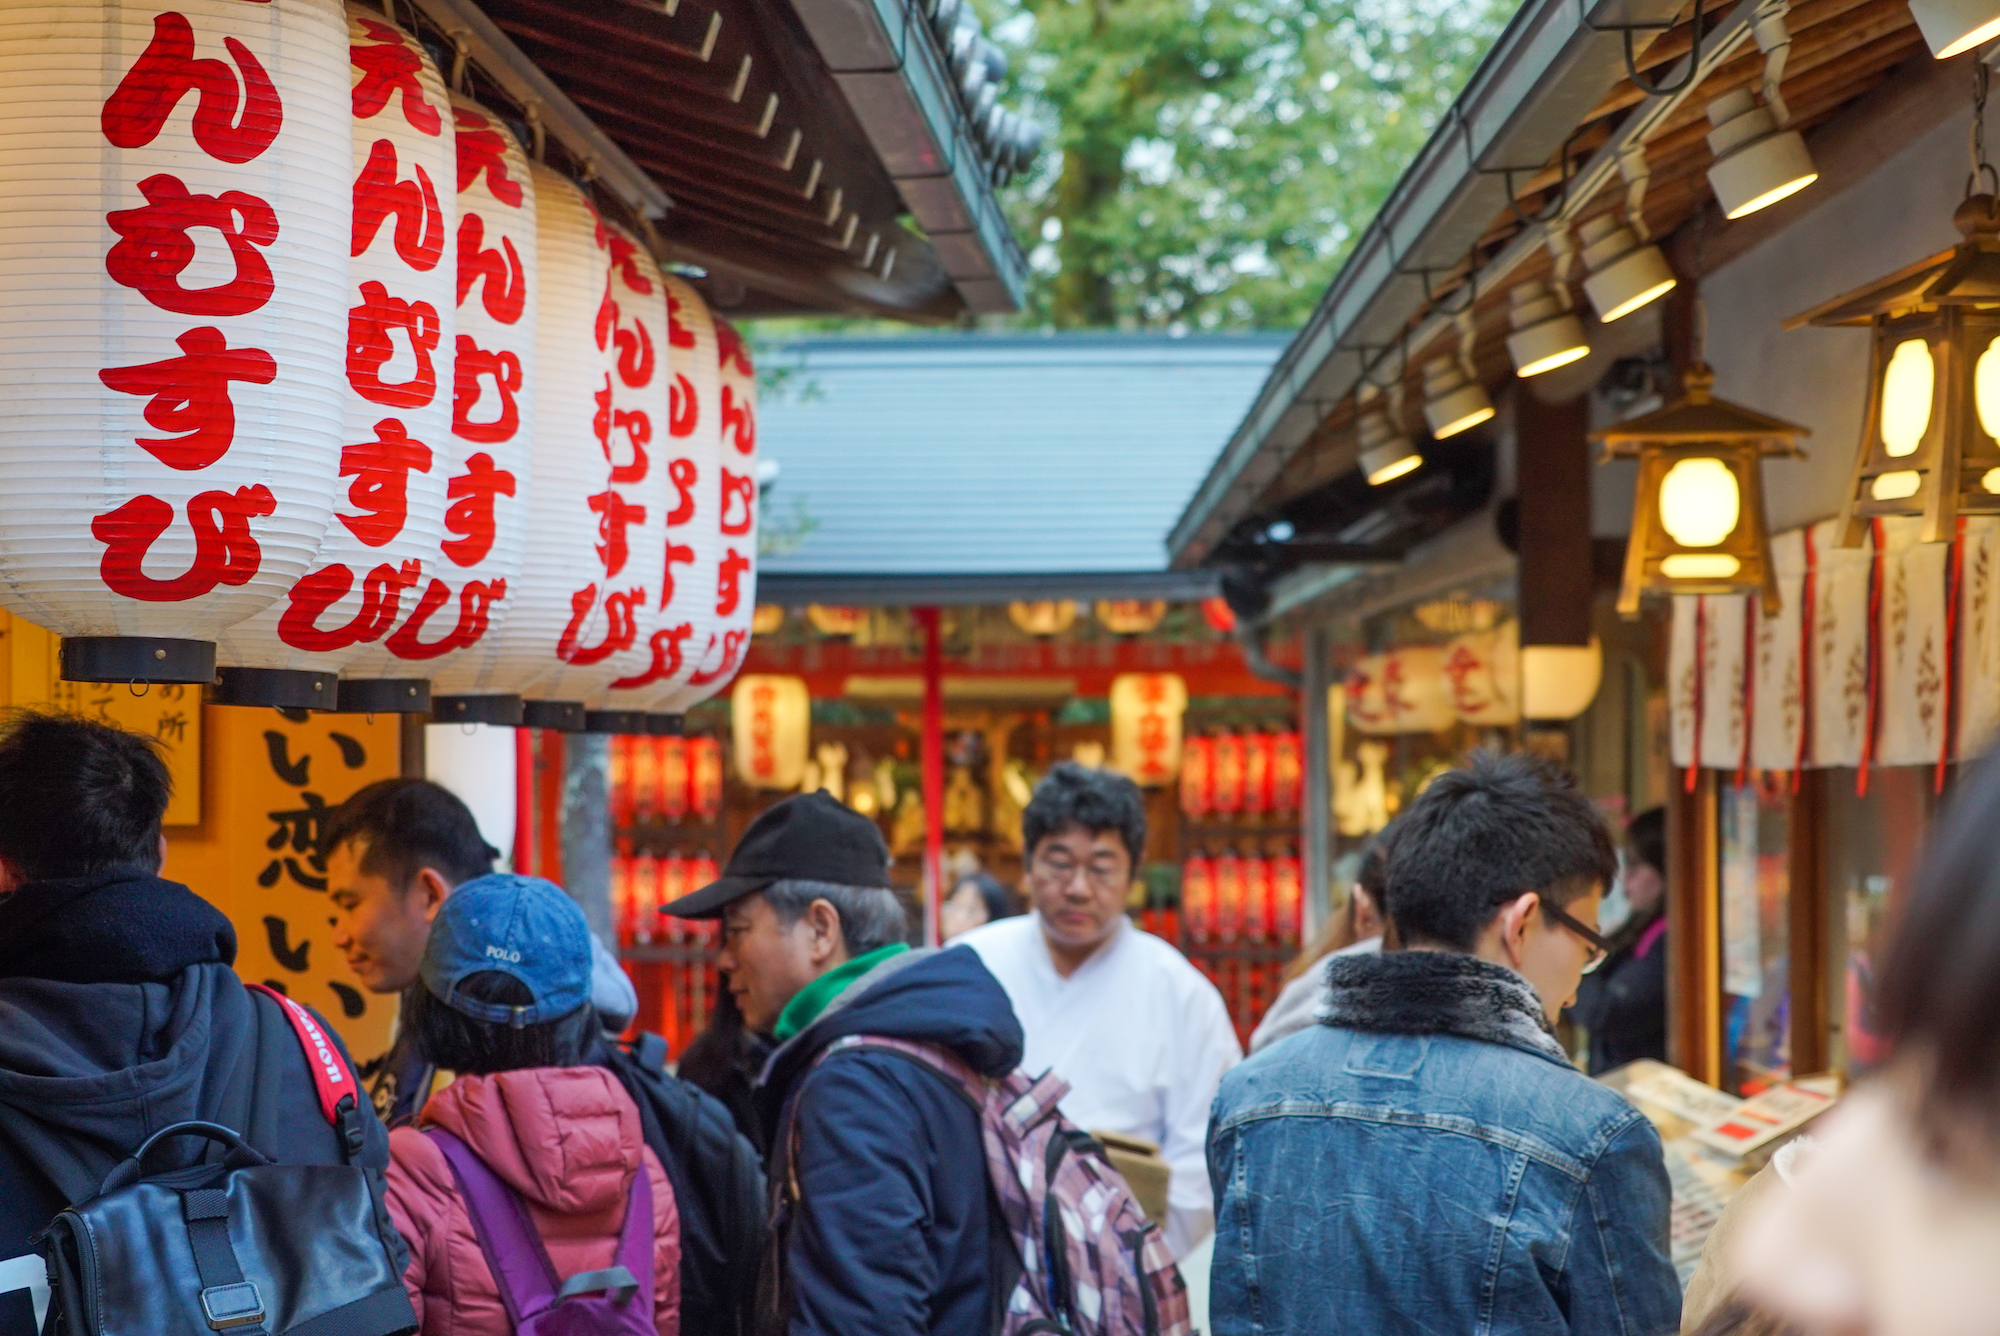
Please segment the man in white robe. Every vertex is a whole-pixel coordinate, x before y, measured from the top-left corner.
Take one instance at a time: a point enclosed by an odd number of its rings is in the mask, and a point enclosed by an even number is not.
[[[1204,1153],[1209,1110],[1223,1074],[1242,1058],[1240,1045],[1219,992],[1176,948],[1131,924],[1125,912],[1128,889],[1145,846],[1145,807],[1139,788],[1121,775],[1065,762],[1049,771],[1023,814],[1027,893],[1034,912],[985,925],[955,940],[976,952],[1008,993],[1027,1040],[1022,1068],[1035,1074],[1052,1067],[1072,1084],[1062,1111],[1084,1129],[1128,1135],[1157,1143],[1171,1172],[1165,1239],[1177,1258],[1189,1254],[1213,1229],[1213,1202]]]

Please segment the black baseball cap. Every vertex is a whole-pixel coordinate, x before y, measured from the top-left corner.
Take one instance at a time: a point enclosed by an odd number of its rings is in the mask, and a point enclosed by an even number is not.
[[[850,809],[824,790],[786,798],[758,816],[746,829],[719,879],[660,908],[661,914],[690,919],[719,919],[726,905],[781,880],[802,879],[859,887],[889,888],[890,850],[874,821]]]

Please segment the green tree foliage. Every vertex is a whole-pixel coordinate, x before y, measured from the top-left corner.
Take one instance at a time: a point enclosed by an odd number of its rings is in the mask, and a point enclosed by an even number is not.
[[[1010,206],[1036,275],[1021,323],[1062,327],[1197,328],[1287,327],[1303,322],[1351,245],[1464,82],[1512,8],[1506,0],[979,0],[990,34],[1011,55],[1010,93],[1051,136],[1035,172],[1011,191]]]

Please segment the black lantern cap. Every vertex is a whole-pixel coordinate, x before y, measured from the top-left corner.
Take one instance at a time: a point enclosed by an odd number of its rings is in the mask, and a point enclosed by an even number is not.
[[[337,708],[339,683],[334,672],[225,666],[216,671],[209,701],[219,705],[289,709],[333,710]]]

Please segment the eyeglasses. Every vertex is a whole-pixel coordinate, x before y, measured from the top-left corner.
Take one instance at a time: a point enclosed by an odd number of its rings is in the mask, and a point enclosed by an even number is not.
[[[1031,868],[1036,875],[1058,885],[1068,885],[1080,871],[1089,886],[1095,890],[1106,891],[1122,887],[1126,880],[1126,872],[1115,864],[1081,863],[1044,856],[1034,859]]]
[[[1605,960],[1609,952],[1609,944],[1602,935],[1562,909],[1544,897],[1541,902],[1541,908],[1550,919],[1582,939],[1592,950],[1583,967],[1582,973],[1589,974],[1596,970]]]

